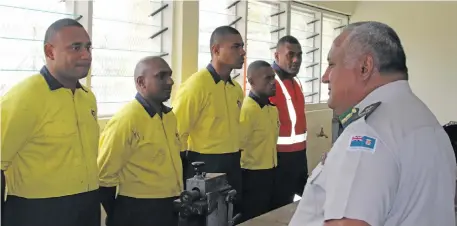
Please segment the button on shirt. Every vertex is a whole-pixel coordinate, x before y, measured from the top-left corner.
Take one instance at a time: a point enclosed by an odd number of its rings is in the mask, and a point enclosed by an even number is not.
[[[436,225],[455,226],[454,201],[456,170],[456,162],[450,141],[436,118],[423,102],[412,93],[407,81],[398,81],[380,87],[367,96],[356,108],[361,109],[380,101],[380,105],[369,115],[345,124],[345,129],[330,151],[324,164],[320,163],[311,174],[299,205],[289,225],[294,226],[322,226],[324,221],[328,220],[346,218],[362,220],[373,226],[427,226]]]

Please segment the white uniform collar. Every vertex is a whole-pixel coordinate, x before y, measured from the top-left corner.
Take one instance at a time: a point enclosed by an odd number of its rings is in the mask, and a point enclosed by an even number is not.
[[[407,80],[401,80],[392,82],[389,83],[384,85],[377,88],[370,93],[358,104],[354,107],[361,109],[361,110],[370,105],[374,103],[379,101],[384,102],[396,98],[401,95],[407,93],[411,93],[412,91]]]

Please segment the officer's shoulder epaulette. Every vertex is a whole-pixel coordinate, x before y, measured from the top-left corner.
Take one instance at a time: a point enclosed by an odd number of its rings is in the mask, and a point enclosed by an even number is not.
[[[365,120],[378,108],[381,103],[382,102],[376,102],[366,107],[361,111],[359,111],[359,108],[353,108],[348,111],[345,113],[339,116],[340,121],[343,128],[345,128],[350,124],[355,121],[363,117],[365,118]]]
[[[365,117],[365,121],[381,104],[380,100],[379,102],[374,103],[364,108],[359,114],[360,117]]]

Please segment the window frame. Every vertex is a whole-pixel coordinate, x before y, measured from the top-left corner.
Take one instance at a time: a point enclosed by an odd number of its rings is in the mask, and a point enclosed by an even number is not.
[[[151,36],[161,37],[160,42],[161,49],[158,56],[161,56],[172,68],[172,61],[171,57],[172,43],[173,7],[173,1],[163,0],[151,0],[151,2],[159,2],[163,3],[161,7],[151,8],[151,15],[157,16],[161,17],[160,28],[158,32],[151,31]],[[67,6],[67,11],[80,16],[79,22],[84,26],[88,33],[90,37],[92,37],[93,31],[93,16],[94,14],[93,1],[66,1],[64,0]],[[81,83],[85,84],[87,87],[92,88],[93,86],[92,77],[92,73],[90,73],[86,78],[81,80]],[[114,113],[110,114],[98,114],[98,119],[108,119],[112,117]],[[170,106],[170,99],[165,104]],[[97,100],[97,104],[99,108],[99,103]],[[132,96],[133,101],[134,96]]]
[[[45,58],[43,48],[43,42],[46,29],[47,23],[51,23],[57,19],[68,18],[79,19],[78,15],[74,14],[68,10],[67,5],[63,2],[48,0],[43,2],[29,1],[23,2],[11,1],[7,1],[0,6],[2,10],[6,12],[5,16],[10,16],[15,17],[4,21],[1,31],[5,31],[0,36],[1,46],[7,48],[2,57],[4,62],[0,66],[0,73],[5,79],[0,84],[0,96],[4,95],[15,85],[34,74],[38,73],[45,62]],[[38,18],[35,20],[28,20],[23,26],[18,29],[14,29],[14,26],[21,26],[18,17],[23,18],[27,17]],[[13,56],[9,55],[9,51],[14,52]],[[19,49],[13,46],[20,46]],[[29,33],[33,30],[33,34]]]
[[[314,12],[316,16],[315,28],[314,32],[320,34],[314,38],[314,45],[318,50],[312,52],[313,54],[313,62],[318,64],[312,66],[312,78],[309,79],[311,83],[312,90],[304,90],[304,95],[308,97],[311,101],[306,102],[306,104],[313,104],[324,103],[328,100],[321,100],[322,84],[322,74],[326,71],[322,70],[322,62],[327,61],[322,57],[328,53],[322,53],[323,18],[327,16],[331,17],[335,17],[342,20],[342,24],[341,28],[343,28],[349,23],[350,15],[344,13],[328,10],[305,2],[297,1],[267,1],[255,0],[268,4],[278,4],[279,6],[278,14],[279,26],[278,31],[272,34],[272,36],[278,35],[278,39],[283,36],[291,34],[292,21],[291,16],[292,12],[292,8],[297,8],[306,11]],[[248,7],[249,1],[234,1],[230,6],[232,7],[236,7],[236,21],[233,26],[240,32],[246,46],[245,50],[248,51],[249,39],[246,38],[249,31],[248,22],[249,24],[249,12]],[[246,69],[248,67],[247,62],[248,58],[246,56],[241,76],[233,76],[231,77],[238,81],[243,88],[245,92],[247,92]],[[306,62],[303,62],[300,70],[305,70],[306,66]]]

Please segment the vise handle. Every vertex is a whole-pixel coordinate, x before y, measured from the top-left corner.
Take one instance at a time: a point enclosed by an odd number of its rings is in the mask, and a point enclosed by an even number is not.
[[[203,162],[193,162],[190,164],[194,167],[195,175],[196,176],[200,177],[203,176],[203,171],[202,173],[201,168],[206,164]]]

